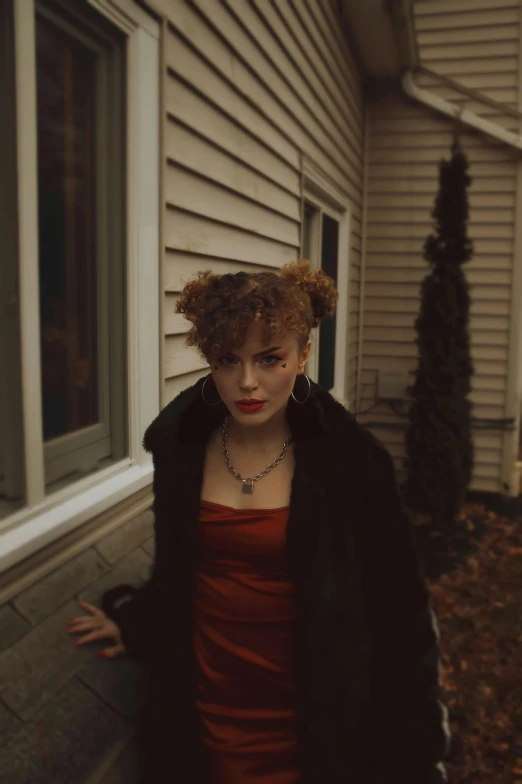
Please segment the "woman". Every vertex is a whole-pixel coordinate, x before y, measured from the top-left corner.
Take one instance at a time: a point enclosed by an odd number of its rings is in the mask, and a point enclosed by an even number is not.
[[[334,314],[337,294],[332,280],[302,260],[276,272],[216,276],[207,271],[186,285],[176,308],[193,323],[186,343],[197,346],[212,372],[174,399],[148,428],[144,443],[154,458],[155,563],[150,581],[139,591],[124,585],[104,595],[103,611],[85,604],[90,613],[72,622],[71,631],[81,633],[80,643],[110,637],[116,643],[104,653],[109,656],[125,653],[150,664],[151,690],[143,725],[148,753],[145,781],[216,784],[435,784],[446,780],[442,762],[448,746],[445,711],[439,700],[439,651],[433,616],[389,454],[332,396],[303,375],[311,345],[309,334],[324,316]]]

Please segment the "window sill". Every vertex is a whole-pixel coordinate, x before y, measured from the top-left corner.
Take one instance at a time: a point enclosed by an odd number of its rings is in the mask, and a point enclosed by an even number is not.
[[[94,483],[94,477],[66,489],[63,494],[48,497],[40,505],[30,508],[25,508],[5,520],[0,531],[1,542],[0,573],[8,569],[47,545],[124,500],[134,493],[143,489],[152,483],[153,468],[151,461],[144,465],[131,464],[127,461],[106,471],[106,478]]]

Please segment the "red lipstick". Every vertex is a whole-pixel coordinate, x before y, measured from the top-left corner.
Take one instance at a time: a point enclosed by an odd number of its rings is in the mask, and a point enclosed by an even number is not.
[[[243,400],[236,401],[235,404],[240,411],[247,412],[252,412],[260,410],[264,405],[266,401],[262,401],[255,399],[241,399]]]

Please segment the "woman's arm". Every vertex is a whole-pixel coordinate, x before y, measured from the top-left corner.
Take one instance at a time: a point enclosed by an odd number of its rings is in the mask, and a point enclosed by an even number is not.
[[[411,524],[400,495],[392,458],[383,446],[375,441],[370,464],[374,484],[367,487],[365,524],[364,585],[367,613],[375,651],[372,670],[374,687],[371,721],[373,738],[380,744],[374,751],[375,783],[383,784],[399,781],[403,784],[439,784],[447,780],[443,762],[448,752],[450,735],[446,708],[441,704],[439,675],[440,655],[437,626],[413,538]]]
[[[102,600],[102,607],[105,613],[118,625],[127,654],[136,660],[145,662],[151,659],[160,641],[160,634],[168,616],[165,609],[166,581],[169,549],[166,540],[168,528],[164,519],[160,497],[161,477],[165,470],[162,466],[162,461],[154,456],[153,494],[155,556],[150,578],[144,585],[138,588],[128,585],[120,585],[104,593]]]

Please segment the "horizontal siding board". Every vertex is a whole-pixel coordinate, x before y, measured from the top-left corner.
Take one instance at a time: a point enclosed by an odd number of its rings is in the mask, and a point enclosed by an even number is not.
[[[506,286],[500,286],[493,288],[489,285],[485,285],[475,284],[472,289],[471,297],[474,304],[477,300],[486,300],[497,303],[511,301],[511,289]],[[365,285],[366,293],[368,297],[385,297],[392,299],[397,296],[397,292],[388,284],[374,283],[368,280]],[[400,297],[403,302],[407,299],[414,299],[418,302],[420,294],[420,285],[404,283],[401,287]]]
[[[297,172],[300,168],[299,152],[295,144],[276,128],[273,123],[262,114],[247,100],[241,100],[235,88],[221,77],[209,63],[204,61],[184,40],[173,31],[168,30],[165,43],[167,66],[208,99],[220,107],[222,111],[246,129],[256,138],[266,145]]]
[[[370,167],[369,174],[369,179],[394,179],[400,176],[403,178],[417,178],[428,179],[433,177],[437,177],[437,165],[435,161],[432,165],[418,164],[414,163],[408,164],[405,163],[393,165],[384,163],[380,164],[375,164]],[[492,178],[497,180],[503,177],[510,181],[512,187],[514,187],[515,181],[515,167],[512,162],[496,163],[492,163],[472,162],[472,170],[474,181],[478,179]]]
[[[428,274],[429,270],[428,262],[423,257],[422,253],[407,254],[399,253],[382,253],[380,254],[369,254],[366,258],[366,263],[367,269],[378,267],[388,268],[391,270],[404,268],[421,270]],[[471,270],[483,270],[488,271],[503,270],[512,270],[513,266],[513,258],[511,254],[479,255],[475,254],[472,260],[464,266],[465,275]]]
[[[208,374],[209,370],[208,368],[205,369],[188,373],[180,376],[176,376],[172,378],[168,378],[165,382],[165,404],[167,404],[183,391],[196,383],[201,378]]]
[[[210,255],[206,256],[188,253],[170,252],[165,253],[165,262],[163,275],[165,291],[173,293],[181,291],[186,283],[196,278],[199,271],[209,270],[214,274],[219,275],[243,271],[252,272],[263,272],[271,269],[257,264],[250,264],[243,261],[234,261],[215,258]]]
[[[377,313],[385,312],[392,313],[397,312],[414,313],[418,313],[419,307],[419,296],[412,296],[398,299],[398,298],[374,295],[366,291],[364,306],[365,315],[370,312]],[[510,300],[498,301],[490,298],[481,300],[474,299],[472,302],[472,313],[477,316],[488,315],[499,315],[509,316],[511,309],[511,305]]]
[[[414,323],[418,313],[393,313],[382,311],[377,312],[373,311],[366,311],[363,318],[364,328],[364,333],[367,334],[367,330],[373,327],[384,328],[413,328]],[[510,327],[510,318],[506,316],[472,316],[470,317],[469,328],[470,332],[474,332],[479,329],[491,332],[507,332]]]
[[[386,208],[378,209],[371,205],[371,228],[381,225],[392,224],[422,225],[430,232],[432,223],[430,215],[434,205],[434,200],[428,200],[428,207],[419,204],[415,204],[413,199],[410,207],[406,209],[398,205],[394,198],[392,205],[388,196]],[[489,224],[501,226],[508,225],[511,230],[510,237],[513,233],[514,209],[493,207],[478,208],[471,206],[468,226],[470,235],[474,232],[475,228]],[[496,201],[490,198],[488,202]]]
[[[362,369],[374,369],[377,365],[382,372],[391,373],[401,373],[416,369],[417,361],[415,357],[389,356],[369,356],[363,352],[361,363]],[[485,361],[474,359],[475,374],[486,375],[501,377],[507,377],[507,370],[505,362],[485,360]]]
[[[271,91],[259,78],[260,74],[252,72],[245,64],[239,54],[234,52],[190,6],[178,0],[171,0],[173,7],[171,23],[180,33],[188,37],[197,48],[200,62],[207,59],[224,83],[232,84],[236,93],[236,103],[251,102],[255,105],[260,115],[271,121],[296,147],[318,163],[328,176],[350,197],[359,198],[359,173],[340,153],[336,153],[327,143],[323,135],[315,139],[309,135],[308,126],[312,124],[310,116],[300,123],[280,100],[275,98]],[[223,26],[221,33],[231,35],[235,48],[242,31],[239,26],[232,32],[221,16],[223,9],[218,3],[212,3],[204,7],[205,13],[212,14],[212,22],[220,21]],[[169,65],[179,60],[178,47],[173,44],[173,35],[167,38],[167,56]],[[175,71],[179,72],[180,64],[176,62]],[[201,85],[200,89],[209,89]]]
[[[168,122],[165,132],[165,149],[168,160],[177,163],[249,200],[268,206],[274,211],[294,221],[300,221],[300,199],[265,177],[259,172],[230,157],[227,153],[222,151],[177,123]]]
[[[422,209],[433,209],[435,194],[414,194],[406,193],[393,195],[393,206],[390,206],[391,200],[389,194],[383,193],[370,193],[368,197],[368,209],[373,212],[381,208],[387,210],[409,210],[416,211]],[[515,193],[496,194],[494,200],[495,206],[490,209],[492,202],[491,196],[487,194],[474,194],[469,197],[470,212],[477,214],[479,210],[481,214],[489,214],[491,210],[500,214],[505,210],[511,214],[515,205]]]
[[[294,261],[298,254],[296,248],[247,232],[239,231],[235,228],[211,221],[204,218],[186,213],[181,214],[167,207],[164,230],[166,247],[170,249],[201,254],[225,259],[248,262],[279,268],[286,262]]]
[[[394,253],[418,253],[422,252],[423,246],[423,242],[421,238],[415,239],[392,239],[370,238],[367,241],[367,249],[368,253],[383,253],[387,252]],[[494,239],[496,240],[480,239],[474,240],[474,249],[476,254],[484,254],[491,255],[496,253],[505,254],[513,254],[513,242],[510,240]]]
[[[337,62],[340,77],[350,88],[350,94],[359,109],[362,109],[361,91],[362,81],[354,55],[348,44],[339,19],[334,13],[331,5],[323,0],[305,0],[306,4],[314,25],[311,29],[316,29],[321,32],[323,41],[323,51],[330,52]],[[345,79],[348,73],[349,78]]]
[[[471,13],[467,12],[453,13],[440,13],[436,15],[415,15],[415,29],[419,32],[466,28],[472,27],[476,28],[503,25],[516,25],[519,20],[519,10],[516,8],[508,8],[506,9],[496,8],[491,7],[480,12],[477,8]]]
[[[461,85],[468,88],[479,91],[487,89],[497,89],[516,88],[518,83],[518,73],[517,69],[509,70],[507,68],[501,72],[491,72],[467,74],[460,75],[458,79],[454,79]],[[419,72],[415,77],[416,83],[420,86],[428,88],[436,87],[445,83],[437,76],[432,76],[423,72]],[[437,74],[441,73],[439,68]]]
[[[474,374],[471,379],[471,389],[482,392],[487,391],[501,392],[505,395],[506,389],[506,377],[484,376],[478,376]],[[377,396],[379,369],[374,369],[368,370],[364,370],[361,375],[361,380],[364,387],[366,387],[366,394],[369,394],[368,390],[373,389],[372,395]],[[416,376],[415,371],[411,370],[404,373],[405,383],[407,378],[407,385],[412,385],[415,381]]]
[[[178,79],[172,74],[168,74],[166,79],[165,100],[167,112],[171,117],[175,118],[215,145],[214,150],[218,149],[260,173],[266,178],[277,184],[293,195],[300,197],[300,173],[267,147],[265,141],[259,141],[233,119],[227,116],[215,105],[211,103]],[[174,143],[175,122],[167,120],[165,131],[165,142],[167,154],[174,154],[172,147]],[[214,166],[219,167],[218,161]]]
[[[492,88],[482,88],[480,91],[485,98],[511,108],[516,108],[517,94],[516,88]],[[451,103],[461,103],[466,104],[467,100],[467,96],[464,92],[442,85],[430,87],[428,91],[435,96]],[[479,107],[478,114],[484,115],[487,104],[485,103]]]
[[[182,335],[187,333],[192,326],[182,314],[174,312],[176,304],[180,296],[169,292],[164,292],[163,323],[164,331],[165,336],[178,335]]]
[[[336,102],[328,89],[329,85],[322,82],[299,45],[296,35],[296,26],[289,30],[275,7],[270,3],[263,0],[252,0],[252,4],[256,11],[277,40],[279,46],[309,89],[313,94],[315,99],[343,132],[351,145],[355,143],[356,153],[360,158],[361,152],[361,124],[348,109],[346,102],[342,98]]]
[[[330,144],[335,145],[340,153],[348,158],[358,167],[361,162],[360,148],[350,134],[346,134],[346,126],[341,123],[338,128],[336,121],[329,117],[294,65],[271,32],[263,23],[260,17],[248,3],[237,3],[224,1],[252,36],[263,53],[264,60],[252,62],[252,54],[255,49],[251,46],[245,50],[251,68],[263,76],[265,82],[293,113],[296,118],[307,124],[311,135],[315,126],[314,137],[321,138],[325,134],[330,138]],[[203,1],[206,7],[212,6],[209,10],[214,14],[218,5],[212,0],[197,0],[200,7]]]
[[[402,151],[411,150],[413,154],[420,150],[431,150],[432,158],[439,162],[441,157],[449,158],[454,135],[451,124],[447,122],[433,129],[430,124],[424,132],[419,133],[416,124],[409,132],[405,133],[404,125],[400,125],[395,121],[395,134],[392,127],[387,130],[382,128],[371,134],[371,144],[370,151],[373,157],[377,153],[381,154],[385,151]],[[488,138],[482,134],[471,130],[460,136],[461,146],[466,153],[472,156],[490,153],[496,156],[502,156],[507,162],[516,158],[515,153],[511,153],[505,145]]]
[[[380,179],[376,177],[371,185],[371,193],[388,193],[393,194],[398,193],[421,194],[435,196],[437,189],[437,181],[435,177],[428,179],[420,177],[413,179],[395,179],[391,177]],[[509,195],[515,193],[515,180],[511,178],[497,178],[493,177],[483,178],[473,177],[469,192],[470,200],[477,194],[502,194]]]
[[[485,44],[491,42],[496,42],[509,43],[514,42],[518,46],[518,37],[519,33],[517,25],[507,25],[473,26],[473,18],[470,16],[470,25],[464,29],[460,28],[458,29],[448,28],[440,30],[430,31],[418,31],[416,36],[421,53],[428,47],[432,45],[447,45],[456,44],[465,45],[471,43]]]
[[[185,346],[185,336],[181,335],[175,335],[165,337],[163,354],[164,370],[164,377],[167,379],[179,375],[201,370],[208,367],[208,363],[204,362],[195,349]]]
[[[419,106],[415,113],[406,117],[399,115],[394,116],[390,111],[386,119],[376,116],[372,119],[373,130],[369,131],[370,136],[385,134],[389,135],[391,144],[396,142],[395,136],[405,136],[405,125],[410,124],[406,138],[411,138],[412,145],[417,143],[422,144],[426,135],[436,132],[447,135],[452,133],[451,120],[440,115],[430,115],[427,109]],[[462,138],[463,147],[466,148],[467,140],[475,138],[484,140],[488,144],[492,143],[490,139],[477,131],[468,131]],[[516,124],[516,120],[509,118],[503,113],[500,117],[498,112],[491,111],[491,116],[487,119],[493,119],[497,122],[502,123],[502,127],[509,124]],[[480,115],[487,116],[488,107],[482,102],[477,108]]]
[[[485,59],[479,57],[475,59],[469,58],[465,60],[455,59],[441,60],[437,65],[437,71],[441,74],[454,77],[458,81],[460,76],[468,76],[472,79],[479,79],[481,75],[488,77],[494,78],[493,74],[504,73],[518,73],[518,61],[516,56],[507,57],[505,56],[500,56],[496,58],[489,58]]]
[[[413,7],[415,17],[444,14],[459,13],[474,13],[478,11],[490,10],[492,6],[492,0],[415,0]],[[517,0],[498,0],[496,3],[497,10],[517,10],[519,7]]]
[[[259,46],[252,45],[252,40],[227,10],[224,4],[217,3],[213,0],[195,0],[198,7],[208,20],[224,36],[229,37],[238,56],[243,57],[251,70],[267,92],[261,97],[261,104],[266,103],[268,94],[273,95],[299,125],[301,129],[305,128],[308,136],[328,154],[338,162],[341,167],[346,166],[350,155],[345,141],[331,123],[318,122],[313,106],[300,99],[274,66],[268,55],[275,49],[273,38],[269,44],[261,34],[262,28],[258,17],[247,3],[229,5]],[[356,168],[360,162],[353,158],[352,163]],[[283,119],[279,126],[283,128],[286,124]],[[265,47],[260,46],[260,36]],[[274,118],[278,115],[271,111]]]
[[[436,45],[427,45],[425,42],[422,47],[421,64],[425,65],[436,61],[445,60],[452,58],[475,59],[482,55],[484,58],[495,57],[512,57],[517,55],[518,51],[518,40],[512,38],[508,40],[497,40],[485,42],[480,40],[468,42],[461,42],[452,44],[448,42]]]
[[[423,239],[429,234],[433,234],[434,228],[427,222],[423,224],[413,221],[401,223],[376,223],[372,222],[369,226],[368,233],[373,238],[418,238]],[[493,240],[498,238],[500,240],[512,240],[513,236],[513,225],[502,223],[499,224],[491,223],[482,224],[478,223],[470,223],[468,227],[468,235],[474,240],[480,239]]]
[[[364,344],[363,351],[365,356],[379,357],[388,355],[416,360],[418,354],[417,346],[412,342],[374,341],[364,339]],[[472,348],[471,352],[473,360],[499,362],[497,363],[507,362],[508,356],[508,346],[491,346],[477,345],[472,343]]]
[[[164,187],[165,196],[168,205],[200,215],[268,238],[277,240],[283,243],[299,248],[299,227],[297,223],[233,192],[189,172],[171,165],[166,168]]]
[[[406,147],[405,142],[403,149],[399,146],[384,148],[378,148],[373,143],[369,156],[369,162],[372,167],[381,164],[392,164],[396,163],[410,165],[418,163],[429,163],[434,166],[438,166],[441,160],[449,160],[451,153],[451,140],[448,145],[446,139],[442,139],[439,149],[434,149],[432,145],[424,146],[427,140],[423,139],[423,145],[412,144],[410,138],[410,148]],[[472,147],[467,145],[465,141],[462,146],[470,158],[470,172],[472,176],[477,163],[493,163],[496,167],[498,163],[509,165],[514,170],[516,164],[514,158],[507,153],[505,146],[494,147],[483,144]]]
[[[295,15],[300,18],[302,24],[306,31],[312,45],[312,49],[317,55],[317,59],[321,59],[328,68],[328,80],[334,82],[340,91],[342,96],[359,120],[362,115],[362,101],[357,85],[346,78],[347,69],[345,64],[339,64],[335,57],[335,47],[330,36],[325,39],[322,35],[318,22],[311,14],[309,4],[304,0],[297,2],[290,0]],[[289,0],[280,0],[282,6]]]
[[[428,274],[427,270],[407,268],[374,267],[367,269],[365,279],[367,283],[387,283],[391,286],[396,285],[402,285],[406,283],[413,283],[419,286]],[[497,286],[501,286],[509,289],[512,282],[512,274],[511,270],[505,271],[500,271],[496,269],[481,270],[467,269],[465,274],[467,280],[472,288],[471,294],[473,298],[473,287],[477,285]],[[397,291],[397,296],[400,296],[400,291]]]
[[[282,0],[273,6],[288,32],[292,37],[312,71],[314,72],[322,90],[330,96],[344,116],[346,121],[353,130],[356,139],[362,138],[362,100],[360,96],[361,87],[359,82],[347,97],[343,91],[331,77],[327,65],[321,55],[312,44],[309,33],[303,25],[301,20],[288,0]],[[253,0],[260,11],[268,4],[263,0]]]
[[[408,327],[371,326],[366,323],[364,331],[364,339],[375,344],[379,341],[383,343],[396,343],[403,342],[411,344],[415,342],[417,334],[413,325]],[[484,328],[477,330],[470,330],[470,341],[473,346],[477,345],[492,346],[506,348],[509,344],[509,331],[488,331]]]

